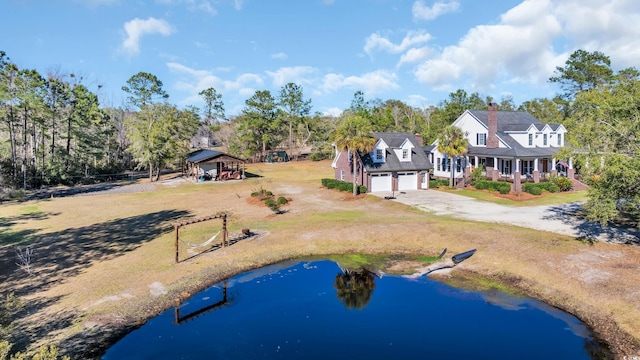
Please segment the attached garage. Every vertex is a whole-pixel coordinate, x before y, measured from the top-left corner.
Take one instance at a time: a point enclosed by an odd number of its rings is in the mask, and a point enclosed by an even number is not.
[[[384,173],[380,174],[371,174],[371,187],[370,192],[392,191],[392,176],[388,173]]]
[[[404,173],[398,173],[398,191],[407,190],[418,190],[418,176],[417,172],[406,172]]]

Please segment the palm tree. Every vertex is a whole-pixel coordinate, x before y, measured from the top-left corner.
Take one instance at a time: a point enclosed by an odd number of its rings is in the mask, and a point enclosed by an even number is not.
[[[372,126],[369,120],[359,115],[350,115],[336,128],[335,143],[340,151],[351,150],[352,154],[353,188],[353,196],[357,195],[357,185],[356,178],[358,152],[366,153],[372,151],[376,143],[376,139],[372,131]]]
[[[451,174],[449,187],[453,187],[455,172],[455,164],[458,156],[461,156],[467,153],[468,149],[468,142],[460,128],[450,125],[443,130],[438,139],[438,146],[437,148],[439,152],[445,154],[450,160],[450,168]]]

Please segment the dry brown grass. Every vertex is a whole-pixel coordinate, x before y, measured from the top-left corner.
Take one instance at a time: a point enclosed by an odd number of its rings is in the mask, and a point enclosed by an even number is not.
[[[165,185],[152,192],[74,197],[0,206],[0,260],[1,292],[15,291],[27,302],[29,309],[18,321],[20,328],[27,330],[22,342],[31,346],[48,341],[57,342],[65,349],[93,356],[99,355],[103,347],[128,328],[140,323],[198,290],[226,277],[277,261],[303,256],[344,253],[401,254],[435,256],[445,247],[452,253],[478,248],[473,260],[464,263],[452,273],[471,272],[512,285],[535,297],[575,314],[592,327],[612,346],[617,355],[638,355],[640,347],[640,248],[607,244],[585,244],[566,236],[509,226],[464,221],[445,217],[435,217],[398,203],[370,196],[353,199],[351,195],[321,188],[319,178],[333,176],[329,161],[250,165],[247,171],[259,176],[240,182]],[[240,236],[239,229],[248,228],[257,234],[226,248],[208,252],[177,264],[173,264],[173,222],[189,217],[206,216],[221,211],[230,212],[229,230],[232,238]],[[275,215],[266,207],[246,202],[252,192],[262,188],[292,199],[283,215]],[[14,264],[16,245],[33,245],[35,276],[29,281]],[[166,288],[166,294],[155,297],[149,289],[156,282]],[[212,232],[219,230],[219,223],[211,221]],[[190,256],[183,251],[181,259]]]

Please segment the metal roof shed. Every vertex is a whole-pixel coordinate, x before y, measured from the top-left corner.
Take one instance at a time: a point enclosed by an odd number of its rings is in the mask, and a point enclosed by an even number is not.
[[[243,179],[245,177],[244,168],[246,160],[214,150],[200,149],[188,154],[186,161],[187,171],[187,175],[195,180],[206,174],[210,174],[213,180]]]

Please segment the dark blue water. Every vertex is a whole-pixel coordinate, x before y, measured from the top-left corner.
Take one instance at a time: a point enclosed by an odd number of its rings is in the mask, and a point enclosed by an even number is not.
[[[282,263],[237,276],[197,294],[179,308],[166,311],[126,336],[107,351],[102,359],[387,359],[590,359],[587,349],[595,345],[586,327],[574,317],[530,298],[515,298],[499,292],[473,292],[457,289],[425,277],[411,279],[406,277],[385,275],[379,278],[370,273],[345,275],[335,262],[328,261]]]

